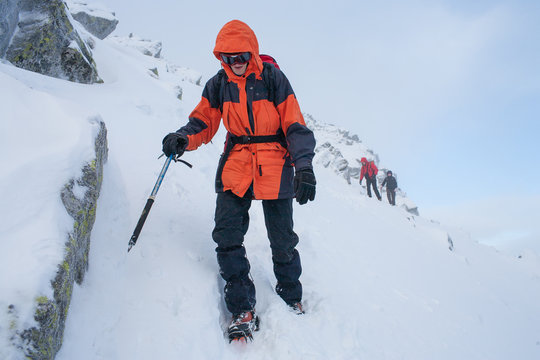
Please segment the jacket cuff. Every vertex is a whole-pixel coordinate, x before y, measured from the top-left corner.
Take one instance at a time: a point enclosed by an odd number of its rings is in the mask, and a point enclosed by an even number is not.
[[[309,169],[313,170],[312,161],[309,159],[300,159],[295,162],[295,171],[297,172],[305,169]]]

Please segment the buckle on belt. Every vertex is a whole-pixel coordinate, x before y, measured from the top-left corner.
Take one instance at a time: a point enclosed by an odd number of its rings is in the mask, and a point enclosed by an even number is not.
[[[239,137],[240,142],[238,143],[243,144],[247,144],[251,143],[252,137],[249,135],[243,135]]]

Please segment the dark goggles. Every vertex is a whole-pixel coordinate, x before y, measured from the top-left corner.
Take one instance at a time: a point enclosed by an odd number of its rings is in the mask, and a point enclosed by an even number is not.
[[[234,55],[230,55],[222,53],[220,54],[221,58],[225,64],[230,65],[232,65],[236,63],[241,64],[247,63],[250,60],[251,56],[250,52],[245,52],[240,54]]]

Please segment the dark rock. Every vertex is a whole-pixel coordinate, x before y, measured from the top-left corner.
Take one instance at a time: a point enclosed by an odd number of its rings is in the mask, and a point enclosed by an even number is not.
[[[449,250],[452,251],[454,250],[454,244],[452,239],[448,233],[447,235],[447,239],[449,247]]]
[[[11,38],[10,43],[5,54],[5,58],[18,67],[46,75],[81,83],[91,83],[100,82],[95,64],[90,51],[77,32],[73,27],[67,14],[64,2],[60,0],[19,0],[18,5],[18,14],[19,18],[18,27]]]
[[[70,11],[74,19],[83,25],[86,30],[100,39],[104,39],[114,31],[119,21],[114,17],[114,13],[108,12],[106,10],[96,11],[88,7],[83,3],[76,0],[70,8]]]
[[[0,0],[0,59],[4,56],[13,35],[17,26],[18,19],[19,9],[17,5],[17,0]]]
[[[74,219],[73,231],[68,234],[68,239],[65,245],[64,261],[59,265],[55,278],[50,282],[54,291],[52,299],[42,296],[36,298],[36,310],[34,316],[37,326],[21,331],[18,338],[11,341],[23,352],[27,359],[38,360],[53,359],[61,347],[66,318],[68,313],[74,282],[81,284],[88,266],[88,257],[90,245],[90,235],[95,220],[97,203],[103,176],[103,165],[107,158],[107,131],[103,122],[98,118],[100,129],[95,141],[95,148],[96,158],[82,168],[82,176],[78,179],[71,179],[65,186],[61,193],[61,199],[67,211]],[[83,198],[78,198],[73,191],[75,184],[86,189],[85,193]]]

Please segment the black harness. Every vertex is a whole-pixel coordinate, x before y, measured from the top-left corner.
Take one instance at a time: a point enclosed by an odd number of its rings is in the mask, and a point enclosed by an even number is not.
[[[257,136],[253,135],[249,135],[235,136],[231,134],[230,139],[233,144],[244,144],[263,143],[267,143],[276,142],[281,143],[285,140],[284,136],[277,135],[261,135]]]

